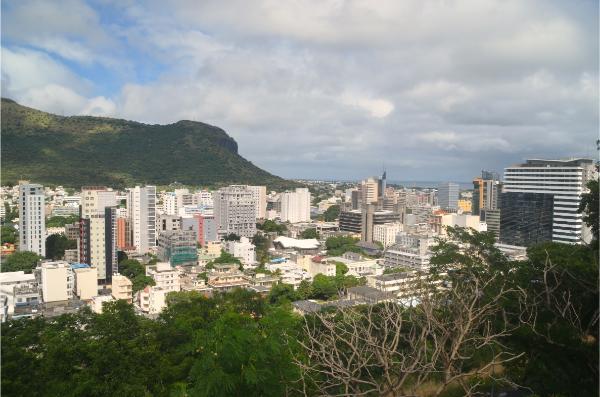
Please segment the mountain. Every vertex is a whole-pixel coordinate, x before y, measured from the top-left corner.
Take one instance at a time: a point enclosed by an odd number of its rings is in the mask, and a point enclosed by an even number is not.
[[[166,125],[152,125],[119,119],[85,116],[63,117],[23,106],[12,100],[3,98],[1,104],[2,163],[1,174],[3,184],[16,183],[20,178],[46,184],[74,187],[89,185],[106,185],[116,187],[130,186],[136,183],[144,184],[167,185],[174,182],[190,185],[216,186],[226,184],[263,184],[273,188],[295,187],[295,182],[285,180],[261,169],[239,155],[236,141],[220,128],[203,123],[185,120]]]

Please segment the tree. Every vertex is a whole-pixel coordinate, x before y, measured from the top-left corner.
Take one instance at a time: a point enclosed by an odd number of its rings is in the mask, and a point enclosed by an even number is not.
[[[8,272],[23,271],[26,273],[31,273],[33,269],[37,266],[38,262],[44,258],[33,252],[25,251],[18,251],[6,257],[2,262],[1,271],[4,272]]]
[[[46,227],[63,227],[68,224],[74,223],[79,221],[79,215],[70,215],[66,217],[64,216],[53,216],[51,217],[46,220]]]
[[[61,234],[52,234],[46,238],[45,244],[46,248],[46,258],[51,259],[60,259],[64,258],[65,250],[68,249],[73,249],[77,248],[77,242],[73,240],[69,240],[65,235]]]
[[[355,244],[360,240],[347,236],[331,236],[326,241],[326,246],[328,254],[333,256],[337,256],[342,255],[347,252],[353,252],[360,253],[363,251]]]
[[[599,225],[600,219],[599,181],[595,179],[588,182],[587,187],[590,192],[582,194],[582,196],[578,212],[583,214],[583,220],[592,230],[593,236],[592,247],[597,250],[599,245],[599,235],[600,229]]]
[[[0,230],[2,244],[7,243],[15,244],[18,238],[18,233],[16,229],[11,225],[3,225]]]
[[[207,269],[213,268],[215,264],[238,264],[241,271],[243,268],[241,261],[228,252],[224,250],[221,250],[221,255],[213,260],[208,262],[206,266]]]
[[[270,243],[269,239],[262,235],[257,233],[253,237],[251,241],[255,246],[257,260],[261,265],[265,263],[269,260],[269,252]]]
[[[333,277],[329,277],[322,274],[317,274],[314,278],[312,283],[313,293],[313,298],[327,300],[337,295],[338,291],[335,281]]]
[[[287,231],[287,228],[285,224],[278,223],[272,220],[265,220],[265,221],[261,223],[257,223],[257,229],[261,230],[266,233],[272,233],[274,232],[280,235]]]
[[[310,228],[301,232],[299,236],[302,239],[319,239],[319,234],[316,229],[317,228]]]
[[[240,241],[241,237],[238,235],[234,233],[227,234],[224,238],[225,241]]]
[[[3,221],[4,224],[9,224],[15,219],[19,217],[18,208],[16,207],[11,207],[11,206],[8,202],[4,202],[5,214]]]
[[[298,293],[294,289],[292,285],[283,283],[279,283],[272,286],[267,299],[270,304],[274,304],[279,305],[286,302],[289,303],[301,299]]]
[[[145,275],[145,267],[138,261],[134,259],[127,259],[119,263],[119,273],[131,279],[140,274]]]
[[[323,213],[323,217],[324,221],[328,222],[332,222],[339,218],[340,210],[340,206],[338,205],[332,205]]]

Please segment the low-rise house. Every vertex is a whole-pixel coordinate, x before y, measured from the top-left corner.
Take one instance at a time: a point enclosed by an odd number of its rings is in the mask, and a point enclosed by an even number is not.
[[[166,297],[168,293],[172,292],[161,287],[155,286],[146,286],[143,290],[139,291],[138,296],[138,305],[141,311],[145,313],[152,314],[159,314],[167,306],[166,301]]]
[[[93,312],[99,314],[103,313],[103,307],[105,303],[111,302],[115,300],[115,298],[111,295],[96,295],[98,296],[93,296],[90,302],[90,306]]]
[[[146,266],[146,275],[150,277],[155,281],[155,285],[165,290],[170,292],[175,291],[181,291],[179,274],[178,270],[172,267],[169,263],[165,262],[160,262],[153,266]]]
[[[219,264],[214,266],[214,269],[208,273],[208,284],[214,291],[225,292],[237,288],[244,288],[250,285],[249,282],[242,272],[238,270],[238,264]]]

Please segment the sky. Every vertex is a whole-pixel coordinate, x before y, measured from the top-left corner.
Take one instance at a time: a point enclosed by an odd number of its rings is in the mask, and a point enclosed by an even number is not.
[[[598,2],[594,0],[502,0],[437,0],[314,0],[299,1],[259,0],[148,0],[143,2],[123,0],[3,0],[2,5],[1,68],[2,96],[41,110],[64,115],[100,115],[163,124],[185,119],[205,122],[222,128],[238,142],[240,154],[264,169],[286,178],[359,179],[378,173],[385,167],[389,180],[468,181],[485,169],[497,171],[528,158],[597,157],[599,102]]]

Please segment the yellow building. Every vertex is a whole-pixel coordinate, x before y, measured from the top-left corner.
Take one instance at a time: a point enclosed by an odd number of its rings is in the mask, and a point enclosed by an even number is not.
[[[464,212],[472,212],[472,201],[469,199],[459,199],[458,202],[458,207]]]
[[[132,282],[126,277],[120,274],[112,275],[112,296],[117,300],[121,299],[125,300],[129,303],[132,303]]]

